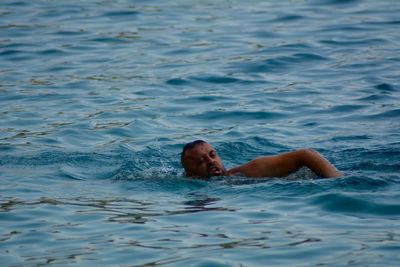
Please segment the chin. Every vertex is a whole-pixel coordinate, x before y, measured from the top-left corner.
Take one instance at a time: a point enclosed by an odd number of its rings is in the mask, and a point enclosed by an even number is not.
[[[212,176],[216,177],[220,176],[224,176],[224,172],[222,171],[221,171],[217,173],[211,173],[210,172],[209,177],[214,177]]]

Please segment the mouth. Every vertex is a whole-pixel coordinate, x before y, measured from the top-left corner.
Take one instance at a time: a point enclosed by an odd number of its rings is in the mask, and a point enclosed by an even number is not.
[[[210,168],[209,169],[209,173],[213,176],[221,176],[222,174],[222,172],[218,167],[214,166]]]

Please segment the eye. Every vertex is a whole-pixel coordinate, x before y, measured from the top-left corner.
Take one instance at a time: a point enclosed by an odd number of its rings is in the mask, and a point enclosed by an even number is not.
[[[210,152],[210,157],[214,158],[215,156],[216,158],[216,153],[213,151]]]

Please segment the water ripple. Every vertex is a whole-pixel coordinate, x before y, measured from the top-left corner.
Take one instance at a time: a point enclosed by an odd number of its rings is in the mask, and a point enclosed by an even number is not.
[[[374,215],[383,216],[393,216],[400,215],[400,205],[392,203],[381,203],[373,201],[366,196],[355,197],[348,194],[330,193],[314,196],[311,201],[311,204],[320,206],[322,209],[327,210],[333,212],[341,213],[362,214]]]
[[[3,0],[0,13],[0,169],[0,255],[3,266],[74,265],[116,265],[275,266],[338,266],[357,265],[396,266],[400,237],[398,229],[399,209],[399,78],[398,29],[400,8],[396,0],[378,1],[351,0],[291,1],[159,1],[47,1]],[[179,159],[182,145],[195,139],[204,139],[213,144],[228,168],[242,164],[258,156],[273,155],[304,147],[315,148],[344,172],[344,177],[337,179],[319,179],[306,168],[284,179],[246,179],[242,177],[218,177],[207,181],[184,178]]]

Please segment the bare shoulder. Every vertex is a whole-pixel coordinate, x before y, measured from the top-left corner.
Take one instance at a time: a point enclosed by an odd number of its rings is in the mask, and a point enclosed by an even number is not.
[[[243,165],[228,170],[228,175],[244,175],[250,177],[273,177],[275,173],[271,172],[272,168],[276,165],[276,156],[263,156],[265,157],[260,157],[250,161],[247,163]]]
[[[264,156],[256,158],[241,166],[232,169],[228,171],[228,174],[233,175],[240,173],[246,176],[253,177],[283,177],[288,175],[298,170],[303,164],[303,160],[308,153],[310,157],[313,153],[317,153],[312,150],[306,149],[302,149],[294,151],[288,152],[277,155],[271,156]]]

